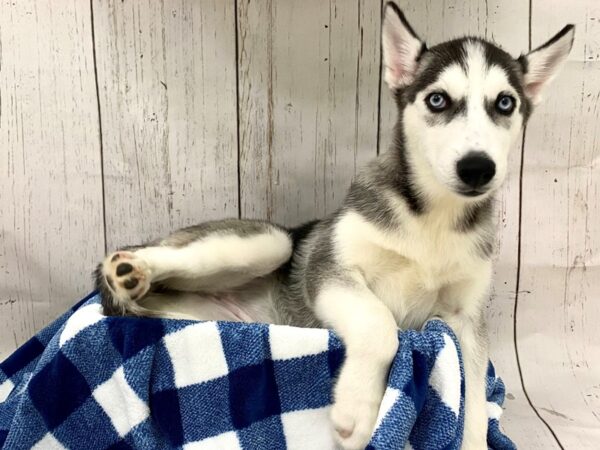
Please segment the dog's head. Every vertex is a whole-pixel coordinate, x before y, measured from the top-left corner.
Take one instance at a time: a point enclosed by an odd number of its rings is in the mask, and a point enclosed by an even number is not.
[[[411,27],[400,10],[392,3],[388,3],[384,11],[382,40],[385,81],[394,92],[399,109],[401,130],[406,146],[410,151],[410,163],[417,166],[415,170],[428,191],[436,190],[449,191],[466,199],[478,199],[497,188],[505,178],[509,151],[517,139],[534,105],[539,102],[543,91],[554,77],[565,60],[572,46],[574,31],[572,24],[567,26],[545,44],[525,55],[515,59],[495,45],[478,38],[460,38],[428,48]]]

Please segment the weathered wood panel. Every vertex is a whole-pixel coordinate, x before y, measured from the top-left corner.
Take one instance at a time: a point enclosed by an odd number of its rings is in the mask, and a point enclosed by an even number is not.
[[[543,42],[569,22],[577,24],[574,50],[568,63],[546,96],[547,100],[532,117],[526,138],[523,187],[522,267],[517,316],[518,346],[525,385],[534,404],[553,429],[565,449],[598,449],[600,441],[600,335],[597,331],[600,317],[600,114],[598,101],[600,94],[600,3],[594,0],[571,2],[533,0],[532,13],[532,39],[534,47]]]
[[[373,1],[347,1],[239,0],[239,6],[240,148],[241,212],[243,217],[263,218],[290,225],[332,212],[339,206],[356,171],[377,152],[380,3]]]
[[[0,169],[6,172],[0,181],[0,360],[89,289],[89,272],[104,250],[101,173],[104,169],[107,248],[139,242],[191,223],[224,216],[260,217],[291,225],[332,211],[339,205],[354,174],[372,155],[387,148],[396,114],[385,84],[379,89],[380,0],[237,0],[210,0],[97,0],[71,3],[23,0],[0,3]],[[523,190],[519,192],[520,148],[511,155],[511,172],[498,201],[499,247],[492,301],[488,310],[492,357],[508,388],[504,427],[521,448],[547,449],[558,447],[545,425],[536,417],[523,393],[513,342],[519,232],[519,199],[522,194],[521,266],[517,321],[518,348],[525,386],[538,412],[554,431],[565,448],[596,448],[600,438],[600,335],[594,331],[600,315],[599,251],[600,219],[598,119],[600,38],[600,4],[596,1],[531,0],[533,45],[544,41],[568,21],[578,23],[576,47],[569,64],[548,95],[548,101],[533,117],[526,136]],[[409,1],[400,2],[413,26],[430,44],[468,33],[496,39],[515,55],[528,48],[529,0]],[[99,91],[94,86],[93,12]]]
[[[209,219],[238,216],[235,12],[233,0],[143,0],[93,0],[95,38],[102,124],[107,240],[109,250],[123,244],[136,243],[165,234],[177,228]]]
[[[519,222],[519,179],[521,150],[520,145],[511,153],[508,177],[497,199],[498,243],[492,297],[487,310],[490,340],[490,353],[497,370],[507,386],[507,397],[502,423],[504,429],[519,447],[531,449],[548,449],[557,447],[552,435],[530,407],[523,391],[516,358],[513,338],[514,332],[513,315],[516,289]],[[466,35],[482,36],[495,41],[516,56],[528,50],[528,1],[524,0],[513,2],[498,0],[485,2],[477,1],[447,1],[443,2],[411,0],[398,2],[416,31],[430,46],[445,40]],[[391,138],[391,129],[396,120],[396,109],[387,86],[382,83],[381,95],[380,152],[387,151]]]
[[[104,250],[100,153],[97,106],[93,66],[93,53],[89,2],[66,3],[47,0],[0,2],[0,172],[0,324],[0,360],[88,291],[91,287],[90,270]]]

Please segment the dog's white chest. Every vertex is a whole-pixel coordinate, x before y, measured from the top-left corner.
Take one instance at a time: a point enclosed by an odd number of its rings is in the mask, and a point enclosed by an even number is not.
[[[340,249],[339,255],[343,264],[357,267],[365,278],[371,290],[389,307],[402,327],[419,327],[435,313],[445,288],[451,285],[474,275],[483,261],[473,252],[473,243],[467,235],[459,233],[440,233],[427,228],[408,230],[407,234],[394,237],[385,234],[359,215],[349,214],[341,220],[348,221],[339,228],[341,232],[337,234],[336,246]]]

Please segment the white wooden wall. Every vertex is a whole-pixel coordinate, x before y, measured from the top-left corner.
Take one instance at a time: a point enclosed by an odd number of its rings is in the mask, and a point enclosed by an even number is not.
[[[90,272],[105,250],[159,236],[181,226],[225,216],[263,218],[290,225],[333,211],[339,204],[352,177],[365,162],[387,147],[395,112],[385,85],[381,84],[379,42],[381,0],[16,0],[0,2],[0,360],[91,289]],[[504,428],[523,449],[598,449],[600,440],[600,226],[600,0],[403,0],[400,4],[420,34],[431,44],[469,32],[495,40],[516,55],[543,42],[569,21],[577,25],[575,49],[544,104],[533,115],[521,145],[512,154],[510,175],[498,201],[499,245],[494,289],[488,312],[493,359],[508,388]]]

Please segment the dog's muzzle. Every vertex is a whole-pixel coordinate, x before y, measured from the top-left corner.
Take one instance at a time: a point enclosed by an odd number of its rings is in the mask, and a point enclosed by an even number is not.
[[[459,192],[464,195],[469,196],[475,196],[483,194],[487,191],[486,185],[492,180],[496,172],[496,167],[494,161],[489,158],[486,153],[479,151],[474,151],[469,153],[457,162],[456,170],[459,178],[464,185]]]

